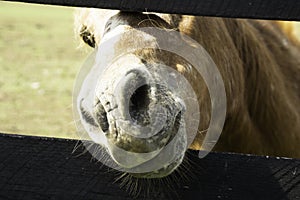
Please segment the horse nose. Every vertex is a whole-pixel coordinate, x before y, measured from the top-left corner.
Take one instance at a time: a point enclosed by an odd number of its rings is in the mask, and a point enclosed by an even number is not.
[[[154,99],[151,94],[151,80],[153,83],[153,78],[150,74],[148,70],[143,67],[139,67],[135,68],[132,68],[122,75],[118,77],[118,84],[114,85],[111,91],[101,93],[105,96],[109,96],[112,98],[104,98],[104,100],[97,99],[95,106],[95,116],[97,121],[103,132],[109,131],[109,126],[108,113],[112,110],[109,106],[113,104],[116,105],[118,114],[115,118],[123,119],[127,121],[130,121],[132,125],[146,126],[151,124],[150,115],[150,106],[155,104]],[[114,95],[108,95],[113,91]]]
[[[131,96],[129,102],[129,112],[130,116],[135,123],[142,126],[149,125],[150,121],[149,112],[148,113],[150,103],[152,102],[151,95],[150,86],[147,84],[145,84],[136,89]]]
[[[152,86],[151,88],[152,83],[151,82],[153,79],[147,70],[142,68],[141,69],[133,69],[127,72],[118,85],[117,90],[121,98],[119,98],[122,105],[120,107],[123,111],[125,118],[126,118],[135,124],[142,126],[150,125],[150,118],[149,111],[150,107],[154,104],[154,98],[152,94]]]

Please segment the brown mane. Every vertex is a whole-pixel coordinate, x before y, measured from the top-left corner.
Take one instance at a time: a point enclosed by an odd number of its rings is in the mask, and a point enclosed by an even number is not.
[[[198,17],[186,17],[180,24],[180,31],[190,36],[203,45],[213,58],[223,76],[225,84],[228,102],[227,109],[227,116],[224,129],[215,150],[261,154],[287,156],[300,157],[300,153],[299,149],[300,145],[300,107],[298,106],[300,102],[300,71],[299,46],[292,41],[296,41],[287,37],[275,22],[239,19],[229,19]],[[197,149],[197,142],[195,142],[193,147]]]

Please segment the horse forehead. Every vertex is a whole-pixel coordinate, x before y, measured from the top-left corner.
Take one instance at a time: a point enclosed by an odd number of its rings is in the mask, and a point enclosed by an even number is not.
[[[98,9],[92,9],[91,14],[94,18],[95,19],[92,19],[95,26],[95,31],[99,33],[100,36],[103,36],[105,32],[107,22],[115,15],[116,15],[120,12],[118,10],[114,10]],[[117,21],[115,20],[114,22],[116,23]]]
[[[172,18],[170,14],[157,13],[149,12],[143,12],[143,14],[152,14],[156,15],[167,22],[168,23],[170,24],[172,20]]]
[[[129,20],[134,19],[134,15],[133,13],[133,18],[129,18],[122,15],[120,15],[117,17],[112,17],[115,16],[121,11],[113,10],[107,10],[101,9],[100,20],[102,22],[101,25],[101,31],[102,35],[104,34],[108,27],[113,28],[114,28],[121,24],[124,25],[129,25],[131,21]],[[171,23],[172,19],[170,15],[168,14],[144,12],[141,12],[146,15],[148,14],[152,14],[157,16],[162,19],[168,23]]]

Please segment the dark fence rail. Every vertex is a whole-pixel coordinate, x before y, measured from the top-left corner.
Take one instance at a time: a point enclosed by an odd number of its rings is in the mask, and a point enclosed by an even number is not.
[[[85,7],[105,8],[110,9],[116,9],[128,11],[135,11],[142,12],[146,11],[151,12],[172,13],[196,15],[242,18],[268,19],[289,20],[300,20],[300,0],[15,0],[17,1],[33,3],[47,4],[68,6]]]
[[[79,148],[76,152],[71,154],[78,141],[46,138],[19,136],[0,134],[0,199],[114,199],[132,199],[124,189],[120,189],[119,184],[113,182],[116,176],[116,172],[111,171],[100,163],[93,161],[88,153],[80,155],[84,148]],[[187,155],[195,171],[191,172],[193,178],[178,185],[176,189],[179,199],[261,199],[263,200],[270,199],[274,200],[279,199],[300,199],[300,160],[294,159],[275,158],[259,156],[243,155],[223,153],[212,153],[203,159],[198,159],[197,152],[191,151]],[[139,197],[142,199],[168,199],[165,193],[158,192],[150,193],[148,197]],[[158,185],[152,185],[154,191],[159,191]]]

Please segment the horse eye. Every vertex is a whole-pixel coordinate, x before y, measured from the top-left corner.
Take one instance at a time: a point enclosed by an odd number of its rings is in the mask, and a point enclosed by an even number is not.
[[[88,44],[90,47],[95,48],[96,44],[94,35],[92,34],[91,33],[87,28],[88,27],[84,26],[81,28],[80,35],[80,36],[86,44]]]
[[[95,41],[94,36],[83,36],[82,38],[84,42],[88,44],[90,47],[95,48]]]

